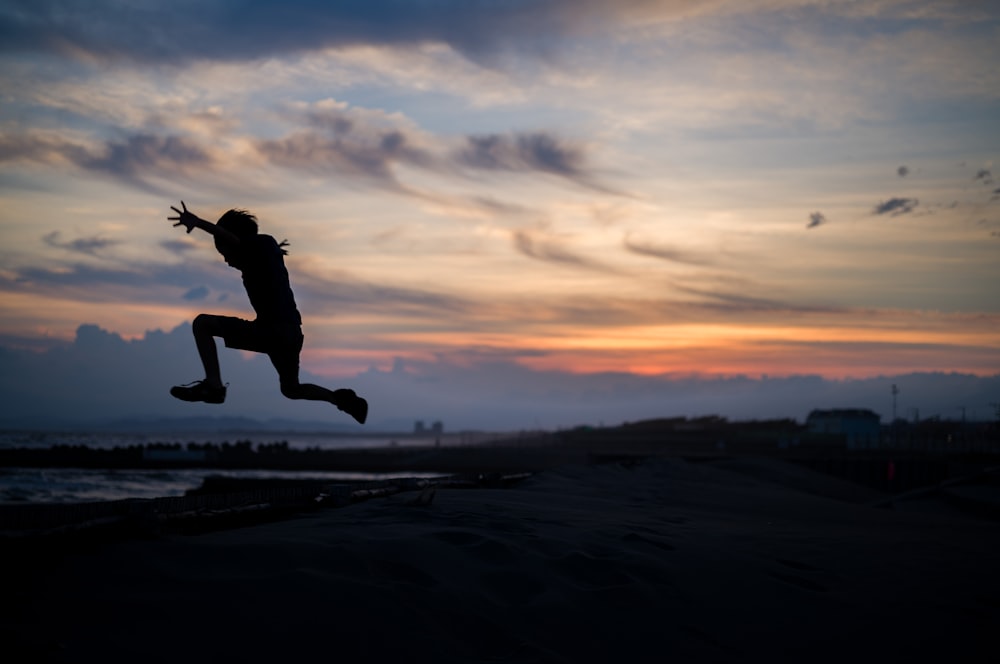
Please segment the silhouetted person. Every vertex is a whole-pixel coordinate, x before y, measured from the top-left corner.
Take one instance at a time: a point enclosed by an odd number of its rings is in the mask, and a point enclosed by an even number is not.
[[[251,321],[229,316],[200,314],[193,320],[193,333],[206,376],[203,380],[170,389],[171,395],[184,401],[222,403],[226,395],[226,386],[222,383],[215,337],[222,338],[227,347],[267,354],[278,373],[282,394],[288,398],[329,402],[361,423],[366,422],[368,403],[351,389],[333,390],[299,381],[299,357],[302,346],[301,317],[296,305],[283,259],[285,242],[279,243],[270,235],[259,234],[255,216],[244,210],[230,209],[214,224],[189,212],[182,200],[182,209],[170,206],[178,216],[167,218],[190,231],[199,228],[213,235],[216,247],[228,265],[241,271],[243,282],[257,318]]]

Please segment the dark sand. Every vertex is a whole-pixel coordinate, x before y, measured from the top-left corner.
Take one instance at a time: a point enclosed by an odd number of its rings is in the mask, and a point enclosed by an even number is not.
[[[277,522],[199,535],[164,535],[148,539],[105,539],[31,552],[16,544],[3,568],[5,661],[112,662],[646,662],[835,662],[996,661],[1000,620],[1000,524],[948,509],[942,501],[914,499],[885,510],[866,504],[878,496],[863,488],[775,460],[752,459],[695,463],[662,458],[635,465],[568,466],[538,474],[509,489],[439,490],[431,506],[408,506],[413,495],[399,494]]]

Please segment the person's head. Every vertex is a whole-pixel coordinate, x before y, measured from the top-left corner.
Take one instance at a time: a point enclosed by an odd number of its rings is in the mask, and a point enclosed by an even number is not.
[[[217,226],[233,234],[242,241],[252,238],[258,233],[258,224],[255,216],[246,210],[238,209],[230,209],[218,219]],[[226,246],[216,235],[215,242],[216,248],[223,256],[228,264],[238,268],[238,257],[234,255],[232,251],[228,251]]]
[[[240,209],[231,209],[219,218],[217,225],[235,235],[241,239],[252,237],[258,233],[258,226],[256,217],[246,210]]]

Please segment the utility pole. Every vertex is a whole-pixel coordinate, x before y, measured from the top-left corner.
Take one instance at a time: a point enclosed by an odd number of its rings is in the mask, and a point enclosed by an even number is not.
[[[891,444],[894,448],[898,443],[897,407],[897,397],[899,390],[896,384],[892,384],[891,388],[892,400],[892,411],[891,434]]]

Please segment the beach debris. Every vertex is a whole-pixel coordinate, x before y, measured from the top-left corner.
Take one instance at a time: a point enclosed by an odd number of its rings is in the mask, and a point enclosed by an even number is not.
[[[532,473],[488,474],[457,475],[434,478],[400,478],[338,484],[319,484],[312,480],[292,484],[284,480],[271,487],[254,481],[252,490],[205,493],[194,492],[182,497],[125,500],[83,503],[0,505],[0,540],[72,536],[97,531],[114,531],[120,535],[147,535],[165,530],[186,533],[197,533],[242,526],[291,517],[320,508],[339,507],[405,492],[419,492],[414,498],[401,504],[415,506],[430,506],[439,488],[467,489],[507,487],[529,477]]]

